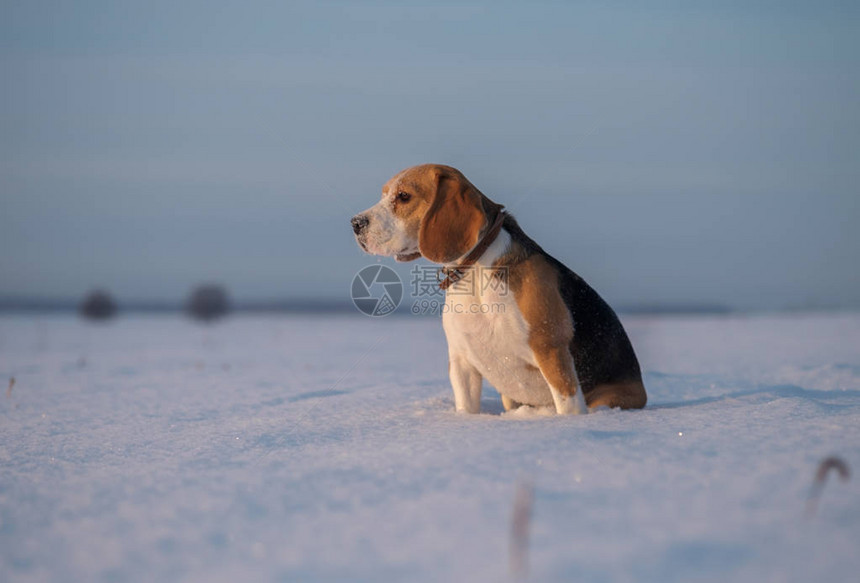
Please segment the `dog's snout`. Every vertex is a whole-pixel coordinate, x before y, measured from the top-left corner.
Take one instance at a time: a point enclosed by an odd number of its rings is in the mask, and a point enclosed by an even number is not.
[[[352,227],[355,234],[359,234],[369,223],[369,219],[364,215],[355,215],[351,220]]]

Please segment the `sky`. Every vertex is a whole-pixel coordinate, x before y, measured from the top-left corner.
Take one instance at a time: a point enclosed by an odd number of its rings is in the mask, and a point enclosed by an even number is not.
[[[722,305],[738,309],[860,307],[860,7],[853,3],[673,2],[643,3],[451,2],[36,2],[0,2],[0,297],[76,298],[99,286],[123,300],[182,300],[198,282],[221,282],[236,299],[319,298],[348,301],[351,278],[366,264],[395,262],[364,255],[354,243],[348,219],[379,200],[381,185],[395,172],[417,163],[438,162],[457,166],[491,199],[506,205],[530,235],[616,305]],[[407,281],[410,265],[397,267]]]

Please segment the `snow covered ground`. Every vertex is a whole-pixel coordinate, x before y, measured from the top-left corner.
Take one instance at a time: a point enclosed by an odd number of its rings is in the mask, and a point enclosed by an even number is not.
[[[495,391],[486,389],[482,416],[455,415],[446,372],[446,350],[440,322],[434,318],[339,316],[237,316],[207,327],[176,316],[125,316],[105,325],[90,325],[72,316],[0,316],[0,581],[508,581],[508,541],[515,488],[521,482],[535,485],[530,550],[531,581],[855,581],[860,568],[860,476],[844,484],[831,475],[814,516],[804,515],[806,500],[819,461],[835,453],[860,472],[860,314],[709,317],[623,317],[643,365],[650,401],[644,412],[603,411],[581,417],[503,414]]]

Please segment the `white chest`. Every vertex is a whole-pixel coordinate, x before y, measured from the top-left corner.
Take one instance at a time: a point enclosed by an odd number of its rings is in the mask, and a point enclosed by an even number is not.
[[[529,361],[533,360],[528,344],[528,327],[513,297],[509,295],[492,292],[481,294],[464,294],[457,288],[462,286],[456,283],[447,293],[443,318],[443,325],[450,344],[459,349],[463,349],[478,353],[490,352],[497,353],[501,357],[515,357]]]
[[[502,394],[518,402],[533,405],[552,405],[552,397],[549,388],[539,370],[533,353],[528,343],[528,326],[519,309],[512,291],[496,284],[479,265],[472,268],[475,281],[463,280],[447,289],[443,325],[449,346],[449,354],[463,358]]]

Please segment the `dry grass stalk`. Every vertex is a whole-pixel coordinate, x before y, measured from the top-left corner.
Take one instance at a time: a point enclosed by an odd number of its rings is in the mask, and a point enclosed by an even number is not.
[[[509,565],[512,576],[516,579],[525,580],[528,574],[529,535],[532,515],[533,497],[533,485],[529,482],[520,482],[517,487],[513,503],[513,509],[509,547]]]
[[[816,513],[819,500],[825,484],[827,477],[831,470],[835,470],[843,482],[847,482],[850,477],[850,471],[846,462],[840,458],[835,456],[831,456],[826,458],[819,464],[807,502],[806,513],[810,517]]]

